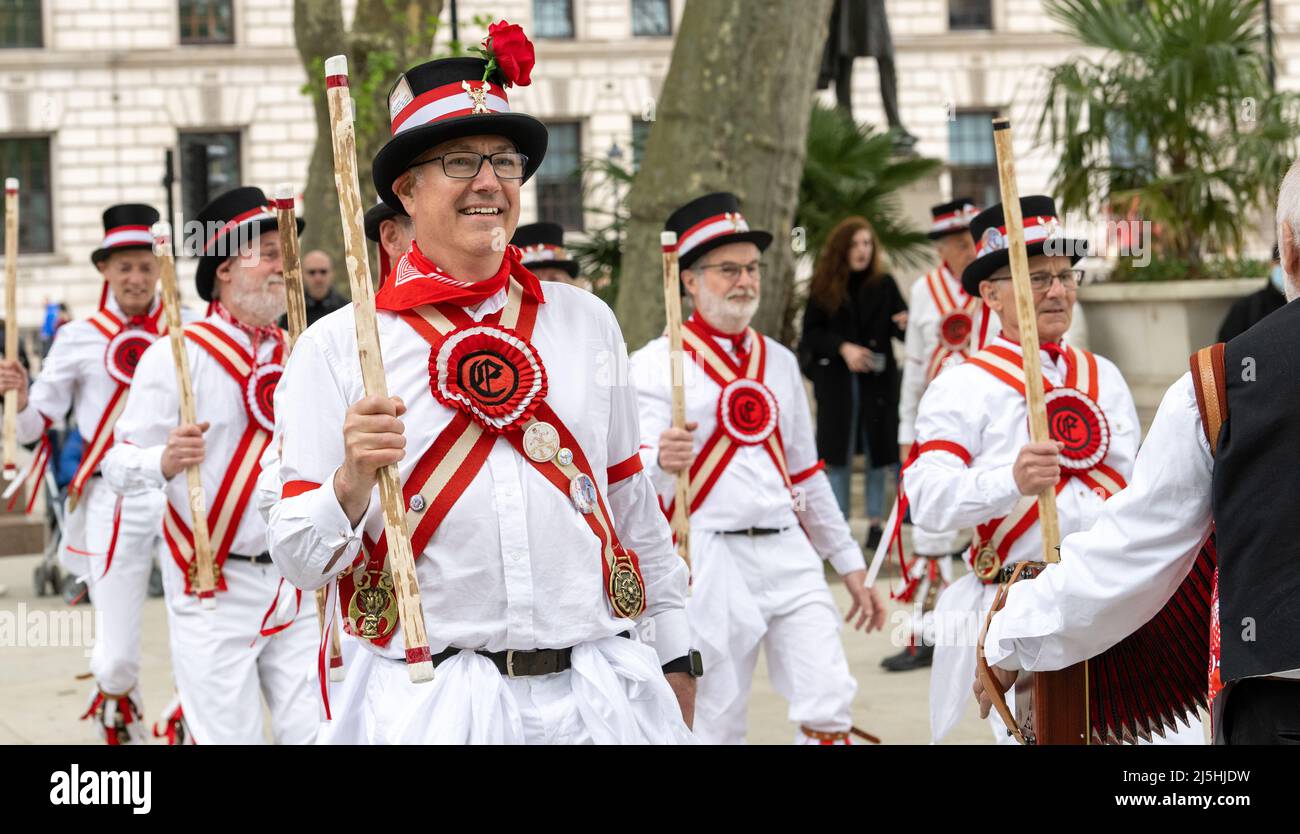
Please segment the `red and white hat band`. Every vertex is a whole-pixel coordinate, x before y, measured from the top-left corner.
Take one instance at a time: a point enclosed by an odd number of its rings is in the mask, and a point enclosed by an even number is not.
[[[522,247],[521,263],[525,264],[541,262],[563,261],[568,259],[565,248],[553,245],[538,243],[534,245]]]
[[[510,113],[510,109],[504,88],[487,82],[463,81],[442,86],[426,92],[403,104],[392,118],[391,131],[394,136],[410,129],[461,116],[475,114]]]
[[[141,225],[137,226],[120,226],[108,230],[101,245],[101,249],[106,249],[124,246],[153,245],[153,237],[148,226]]]
[[[937,233],[955,229],[968,228],[972,219],[979,213],[979,209],[972,204],[967,204],[958,210],[933,217],[932,232]]]
[[[1060,223],[1055,216],[1030,216],[1023,219],[1024,240],[1027,245],[1043,241],[1056,235],[1060,230]],[[1005,226],[987,228],[977,243],[976,258],[1006,249],[1008,245]]]
[[[246,222],[269,220],[277,219],[274,209],[270,206],[260,206],[240,214],[228,221],[205,241],[202,254],[212,254],[213,246],[222,236]]]
[[[729,212],[707,218],[689,229],[680,237],[678,248],[679,257],[683,257],[693,249],[715,238],[749,231],[749,227],[743,216],[738,212]]]

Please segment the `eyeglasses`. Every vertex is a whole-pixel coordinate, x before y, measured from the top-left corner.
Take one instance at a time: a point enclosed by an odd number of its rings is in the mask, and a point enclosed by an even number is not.
[[[729,283],[736,283],[744,273],[751,277],[756,279],[760,277],[761,265],[758,260],[744,265],[731,262],[726,262],[711,264],[701,264],[694,268],[701,271],[711,269],[717,269]]]
[[[1059,280],[1064,290],[1069,291],[1075,290],[1081,285],[1085,272],[1081,269],[1069,269],[1058,273],[1053,273],[1042,271],[1031,273],[1029,278],[1032,291],[1037,294],[1044,294],[1049,291],[1054,281]],[[985,279],[992,281],[998,281],[1011,280],[1010,275],[997,278]]]
[[[480,171],[484,160],[488,160],[497,177],[504,180],[522,180],[528,159],[525,154],[514,152],[499,152],[487,155],[466,151],[449,153],[413,164],[407,170],[413,169],[440,160],[446,177],[457,179],[474,179]]]

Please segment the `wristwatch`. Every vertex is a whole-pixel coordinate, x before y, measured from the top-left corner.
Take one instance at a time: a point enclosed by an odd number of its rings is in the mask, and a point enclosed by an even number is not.
[[[702,656],[698,650],[690,649],[686,655],[675,659],[663,665],[662,670],[665,674],[674,673],[685,673],[694,678],[703,677],[704,671]]]

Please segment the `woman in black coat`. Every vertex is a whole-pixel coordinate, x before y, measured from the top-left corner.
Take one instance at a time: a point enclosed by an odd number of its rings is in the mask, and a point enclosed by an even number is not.
[[[893,278],[881,268],[883,259],[870,224],[862,217],[849,217],[833,230],[817,261],[804,316],[800,352],[805,372],[813,384],[817,408],[816,425],[818,450],[843,513],[849,515],[850,476],[854,454],[863,453],[866,459],[866,511],[869,522],[868,547],[874,547],[882,532],[884,516],[885,471],[898,465],[897,429],[901,373],[894,356],[892,339],[903,339],[908,308]]]

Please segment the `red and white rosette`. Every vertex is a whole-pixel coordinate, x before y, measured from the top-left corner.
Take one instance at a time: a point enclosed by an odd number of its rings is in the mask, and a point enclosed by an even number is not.
[[[105,367],[111,378],[124,385],[130,385],[140,359],[147,348],[157,340],[158,336],[145,330],[137,328],[130,328],[119,331],[108,343],[105,354]]]
[[[738,378],[729,383],[723,390],[718,402],[718,419],[726,434],[734,441],[743,445],[754,445],[764,442],[776,428],[779,415],[777,400],[770,390],[760,382],[750,379]]]
[[[973,320],[971,316],[962,310],[951,310],[941,321],[939,331],[941,341],[944,347],[950,350],[958,350],[967,348],[969,344],[969,338],[973,328]]]
[[[442,404],[465,412],[489,432],[500,433],[522,425],[545,399],[548,391],[547,375],[540,356],[526,339],[512,329],[492,324],[479,324],[450,332],[430,353],[430,382],[432,393]]]
[[[1111,437],[1107,419],[1098,404],[1081,391],[1072,388],[1060,387],[1048,392],[1045,397],[1049,433],[1053,439],[1064,444],[1060,460],[1061,468],[1072,471],[1089,471],[1104,459],[1108,450]]]
[[[245,386],[245,402],[250,418],[267,432],[273,432],[275,421],[273,396],[283,371],[283,366],[275,363],[268,363],[255,368],[249,376]]]

